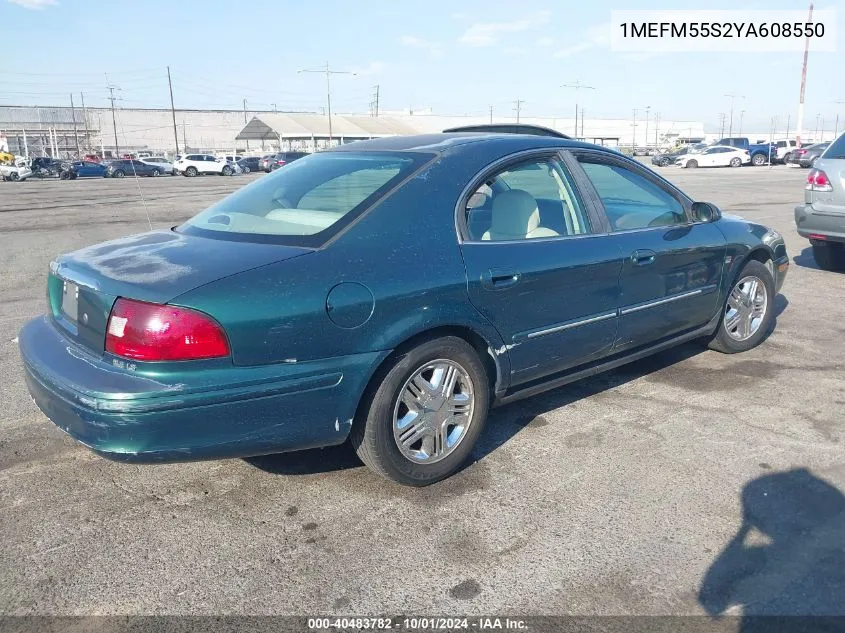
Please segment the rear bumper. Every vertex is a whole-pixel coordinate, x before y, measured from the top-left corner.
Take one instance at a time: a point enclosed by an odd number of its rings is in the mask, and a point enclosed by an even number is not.
[[[250,456],[338,444],[346,440],[359,398],[371,373],[388,352],[377,352],[299,363],[253,367],[236,367],[227,363],[201,369],[177,369],[170,375],[159,373],[144,375],[113,365],[108,358],[97,357],[74,346],[53,325],[48,317],[40,317],[23,326],[18,338],[28,388],[37,406],[59,427],[81,443],[110,459],[141,462],[178,461]]]
[[[803,204],[795,207],[794,212],[797,231],[802,237],[813,239],[817,236],[822,236],[822,239],[840,242],[845,242],[845,215],[820,213],[814,210],[811,205]]]

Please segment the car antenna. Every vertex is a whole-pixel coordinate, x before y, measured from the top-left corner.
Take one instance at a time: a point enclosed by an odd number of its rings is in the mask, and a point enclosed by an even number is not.
[[[132,157],[132,153],[130,150],[129,155],[129,161],[132,168],[134,178],[139,192],[139,196],[143,205],[150,231],[153,230],[151,219],[146,201],[140,183],[140,179],[135,168],[134,160]],[[125,146],[129,147],[127,140],[124,127],[121,122],[120,127],[121,133],[124,137],[124,142]],[[118,114],[118,119],[120,118]]]

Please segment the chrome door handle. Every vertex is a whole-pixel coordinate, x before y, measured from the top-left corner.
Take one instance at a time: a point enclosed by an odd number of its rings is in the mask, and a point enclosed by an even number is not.
[[[634,265],[642,266],[654,263],[657,254],[654,251],[646,249],[639,249],[632,252],[631,260]]]

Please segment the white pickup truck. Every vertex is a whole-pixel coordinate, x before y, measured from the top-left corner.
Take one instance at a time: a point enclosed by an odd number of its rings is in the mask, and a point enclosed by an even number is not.
[[[3,181],[21,181],[25,180],[32,175],[32,171],[28,166],[26,160],[21,159],[15,161],[14,165],[0,165],[0,175]]]

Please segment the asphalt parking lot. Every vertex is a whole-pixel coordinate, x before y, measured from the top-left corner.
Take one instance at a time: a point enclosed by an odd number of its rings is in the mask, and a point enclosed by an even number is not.
[[[726,356],[690,345],[559,390],[495,410],[468,466],[449,480],[424,489],[406,489],[370,474],[347,447],[243,460],[148,466],[117,464],[96,456],[66,437],[35,408],[25,388],[15,336],[26,320],[44,312],[47,263],[58,253],[147,229],[147,212],[154,227],[170,227],[257,176],[0,183],[0,566],[0,613],[7,614],[389,614],[701,614],[744,602],[755,612],[845,612],[845,600],[833,601],[824,588],[845,588],[845,529],[830,530],[829,515],[845,492],[844,410],[845,402],[845,275],[820,271],[793,225],[793,205],[802,199],[805,170],[779,168],[661,170],[694,197],[771,226],[783,234],[793,263],[777,305],[777,328],[761,346],[744,355]],[[731,543],[738,532],[746,546]]]

